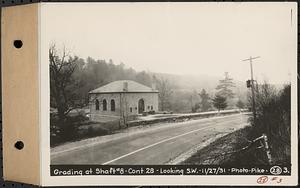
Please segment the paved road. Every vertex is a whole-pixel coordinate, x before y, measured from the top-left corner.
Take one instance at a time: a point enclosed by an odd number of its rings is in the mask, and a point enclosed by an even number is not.
[[[163,124],[145,128],[141,131],[131,133],[126,136],[110,135],[103,141],[81,145],[71,145],[65,150],[57,152],[51,151],[51,164],[129,164],[133,165],[144,164],[164,164],[201,143],[209,139],[225,132],[232,132],[245,126],[248,125],[248,116],[244,114],[235,114],[226,116],[209,118],[176,123]]]

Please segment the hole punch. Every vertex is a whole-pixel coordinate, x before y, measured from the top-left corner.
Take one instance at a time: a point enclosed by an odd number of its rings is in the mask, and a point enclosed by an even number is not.
[[[20,40],[15,40],[14,43],[15,48],[19,48],[18,49],[22,47],[23,46],[23,42]]]
[[[17,141],[15,144],[15,148],[19,150],[22,150],[24,147],[24,143],[21,141]]]

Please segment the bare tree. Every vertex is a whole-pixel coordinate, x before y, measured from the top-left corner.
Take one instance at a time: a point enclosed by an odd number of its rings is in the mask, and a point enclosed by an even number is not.
[[[199,93],[200,99],[201,97],[200,107],[202,112],[206,112],[207,111],[211,108],[211,104],[210,100],[211,100],[208,93],[207,93],[205,89],[202,89],[201,93]]]
[[[159,79],[155,78],[156,84],[157,84],[157,88],[159,92],[159,99],[161,110],[163,111],[169,108],[170,106],[170,102],[171,96],[173,92],[170,84],[168,80],[163,78]]]
[[[65,48],[63,48],[61,56],[59,55],[55,45],[51,45],[49,49],[50,76],[50,98],[51,102],[50,106],[57,109],[58,120],[60,125],[63,125],[69,112],[76,107],[76,102],[74,99],[76,95],[73,90],[74,90],[73,80],[72,79],[72,75],[75,70],[77,65],[76,62],[78,58],[77,57],[73,57],[67,52]]]

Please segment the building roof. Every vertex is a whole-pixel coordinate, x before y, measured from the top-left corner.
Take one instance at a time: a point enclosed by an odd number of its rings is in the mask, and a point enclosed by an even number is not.
[[[131,80],[118,80],[120,81],[115,81],[98,88],[91,91],[88,93],[122,93],[126,92],[137,93],[158,93],[158,90],[154,89]]]

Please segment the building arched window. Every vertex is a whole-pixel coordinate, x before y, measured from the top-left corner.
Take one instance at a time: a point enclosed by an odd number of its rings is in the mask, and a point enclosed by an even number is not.
[[[96,99],[95,104],[96,108],[94,109],[99,110],[99,104],[100,106],[99,101],[100,100]]]
[[[111,103],[111,111],[115,111],[115,102],[112,98]]]
[[[102,103],[103,103],[103,111],[107,111],[107,102],[105,98]]]

